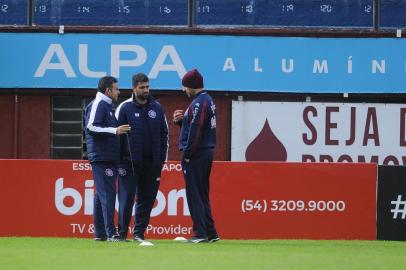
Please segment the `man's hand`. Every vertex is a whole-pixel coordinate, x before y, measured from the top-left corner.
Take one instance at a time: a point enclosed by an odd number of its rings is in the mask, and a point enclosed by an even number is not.
[[[186,163],[189,163],[190,161],[191,160],[186,158],[184,159]]]
[[[176,124],[180,122],[181,120],[182,122],[184,111],[182,110],[175,110],[173,114],[173,122]]]
[[[125,124],[127,125],[122,125],[118,127],[117,126],[116,134],[118,135],[125,134],[129,132],[130,132],[131,128],[129,125],[130,124]]]

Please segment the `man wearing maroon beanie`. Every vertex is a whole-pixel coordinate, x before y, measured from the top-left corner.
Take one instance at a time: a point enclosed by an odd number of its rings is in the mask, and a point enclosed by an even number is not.
[[[188,97],[193,99],[193,100],[184,114],[182,110],[174,110],[173,122],[181,126],[179,142],[179,148],[182,153],[182,164],[183,174],[186,186],[186,192],[187,200],[193,223],[194,236],[187,241],[190,243],[215,242],[220,239],[217,233],[211,211],[209,196],[209,181],[213,158],[213,150],[216,144],[216,124],[215,105],[211,97],[204,89],[203,77],[198,70],[194,69],[188,72],[183,76],[182,81],[183,89]]]

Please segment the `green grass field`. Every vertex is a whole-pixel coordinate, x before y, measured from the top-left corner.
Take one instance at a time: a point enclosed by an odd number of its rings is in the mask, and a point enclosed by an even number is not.
[[[376,241],[324,241],[302,240],[270,240],[266,241],[252,240],[222,240],[216,243],[189,244],[166,240],[152,240],[155,246],[140,246],[133,242],[121,243],[96,242],[90,239],[46,238],[0,238],[0,269],[4,270],[15,269],[67,269],[71,270],[84,269],[116,269],[120,270],[129,269],[174,269],[178,270],[217,269],[221,270],[230,269],[298,269],[302,270],[327,269],[406,269],[406,242]]]

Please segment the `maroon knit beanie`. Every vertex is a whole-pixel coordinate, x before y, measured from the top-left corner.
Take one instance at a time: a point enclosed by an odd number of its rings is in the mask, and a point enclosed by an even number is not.
[[[203,78],[202,76],[197,69],[194,69],[189,71],[183,76],[182,81],[182,85],[186,87],[196,89],[203,88],[204,86],[203,82]]]

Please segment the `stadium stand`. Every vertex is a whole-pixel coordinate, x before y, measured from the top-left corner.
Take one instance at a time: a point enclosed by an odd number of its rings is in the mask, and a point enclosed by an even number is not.
[[[116,0],[112,1],[84,0],[57,1],[43,0],[36,0],[34,6],[34,11],[33,24],[38,25],[93,25],[91,26],[104,25],[120,26],[127,25],[172,25],[186,26],[187,22],[187,13],[188,5],[187,1],[182,0],[168,1],[124,1]]]
[[[26,0],[3,0],[1,1],[0,2],[0,25],[27,25],[28,23],[28,1]]]
[[[195,26],[204,27],[308,27],[331,28],[372,28],[374,15],[373,6],[374,0],[260,0],[195,0],[194,5]],[[31,25],[56,26],[61,25],[86,26],[187,26],[188,18],[188,0],[152,0],[148,1],[132,0],[111,0],[107,1],[93,0],[1,0],[0,5],[0,25],[7,25]],[[406,0],[380,0],[379,16],[380,20],[379,28],[406,28],[405,12],[406,8]],[[31,15],[32,20],[28,20]],[[31,9],[31,13],[27,10]]]

